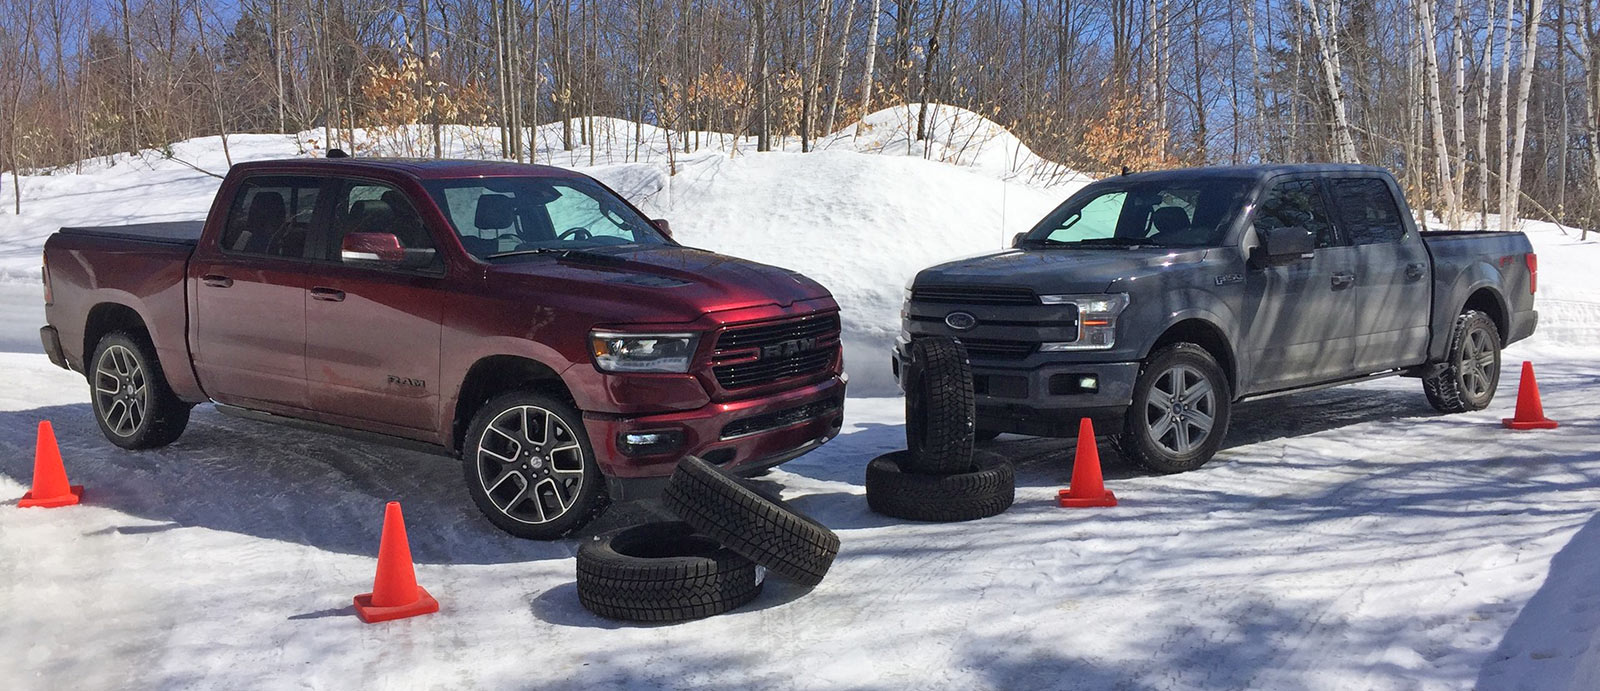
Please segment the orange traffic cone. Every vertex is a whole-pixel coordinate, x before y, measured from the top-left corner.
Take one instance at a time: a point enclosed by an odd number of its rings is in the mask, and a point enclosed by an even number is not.
[[[79,504],[84,487],[70,485],[65,471],[51,423],[47,421],[40,421],[38,430],[32,487],[18,503],[18,507],[35,507],[50,508]]]
[[[1507,428],[1515,430],[1552,429],[1557,427],[1558,423],[1545,417],[1531,361],[1524,361],[1519,382],[1519,391],[1514,418],[1503,419],[1503,425]]]
[[[424,589],[417,584],[399,502],[390,501],[387,505],[381,538],[373,592],[356,596],[354,602],[359,618],[367,624],[437,612],[439,608],[437,601]]]
[[[1069,488],[1058,492],[1058,504],[1062,507],[1106,507],[1118,505],[1113,493],[1104,487],[1099,457],[1092,424],[1089,418],[1082,418],[1077,441],[1073,472]]]

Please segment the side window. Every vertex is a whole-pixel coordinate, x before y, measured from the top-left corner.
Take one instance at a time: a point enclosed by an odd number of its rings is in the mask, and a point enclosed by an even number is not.
[[[1316,180],[1303,179],[1278,182],[1269,192],[1256,211],[1254,226],[1258,231],[1281,227],[1301,227],[1312,232],[1316,238],[1316,246],[1320,248],[1342,245],[1331,221],[1330,214]]]
[[[351,233],[389,233],[395,235],[404,249],[437,249],[434,241],[414,206],[403,192],[386,184],[357,180],[349,180],[341,183],[333,206],[331,222],[333,230],[327,249],[327,259],[338,260],[344,237]]]
[[[272,176],[251,178],[243,182],[235,196],[220,240],[221,250],[232,253],[293,258],[308,258],[308,236],[322,182],[319,178],[300,176]]]
[[[607,236],[633,240],[634,232],[619,225],[601,209],[599,200],[574,188],[555,184],[554,189],[561,195],[544,205],[552,227],[559,237],[570,232],[564,239],[584,239],[588,237]]]
[[[1400,243],[1404,234],[1404,227],[1392,193],[1384,180],[1373,178],[1344,178],[1333,180],[1332,184],[1335,203],[1338,207],[1342,223],[1353,244],[1361,245],[1391,243]]]

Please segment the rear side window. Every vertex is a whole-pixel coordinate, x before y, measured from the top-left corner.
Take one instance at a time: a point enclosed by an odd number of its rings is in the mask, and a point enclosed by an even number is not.
[[[1317,247],[1330,247],[1342,244],[1336,233],[1331,217],[1316,180],[1310,179],[1277,182],[1258,207],[1253,226],[1259,231],[1282,227],[1300,227],[1310,231],[1315,235]]]
[[[225,252],[275,257],[307,258],[308,246],[307,238],[315,211],[322,179],[306,176],[271,176],[250,178],[243,182],[235,196],[226,221],[220,243]]]
[[[1404,227],[1392,193],[1387,184],[1382,180],[1374,178],[1342,178],[1333,180],[1332,184],[1335,201],[1346,232],[1354,244],[1361,245],[1401,242],[1404,234]]]

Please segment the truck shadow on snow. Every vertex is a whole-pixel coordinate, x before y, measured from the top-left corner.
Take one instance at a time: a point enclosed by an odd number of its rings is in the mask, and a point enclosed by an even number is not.
[[[86,505],[107,507],[149,522],[108,526],[100,531],[133,534],[200,527],[295,543],[340,553],[375,556],[384,502],[397,499],[404,505],[413,555],[419,563],[501,563],[572,557],[576,541],[537,542],[515,539],[496,530],[481,517],[464,491],[459,463],[452,459],[223,416],[207,405],[196,408],[189,430],[173,446],[134,453],[114,447],[98,431],[88,404],[79,404],[0,413],[0,472],[25,486],[30,482],[37,421],[52,420],[73,483],[86,485]],[[1239,408],[1227,442],[1230,447],[1388,418],[1432,414],[1419,393],[1355,388],[1289,398]],[[868,511],[860,491],[865,464],[873,456],[904,446],[903,425],[868,424],[845,434],[819,451],[783,466],[780,472],[757,481],[779,491],[786,472],[816,481],[848,484],[850,491],[812,493],[794,498],[795,505],[839,529],[898,524]],[[1005,455],[1018,465],[1018,486],[1064,486],[1070,478],[1074,440],[1006,437],[980,446],[983,451]],[[655,501],[614,506],[583,530],[578,538],[639,522],[670,517]],[[1101,441],[1101,457],[1109,482],[1144,474],[1122,462],[1111,445]],[[1213,464],[1228,463],[1226,449]]]

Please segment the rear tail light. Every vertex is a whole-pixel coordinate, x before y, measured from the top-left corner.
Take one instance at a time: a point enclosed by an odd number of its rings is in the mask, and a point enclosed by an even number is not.
[[[41,272],[44,289],[44,298],[47,305],[52,303],[52,294],[48,266],[47,262],[41,259]]]
[[[1537,257],[1535,253],[1530,252],[1524,256],[1529,273],[1529,284],[1530,294],[1536,293],[1537,287],[1537,265],[1538,267]]]

